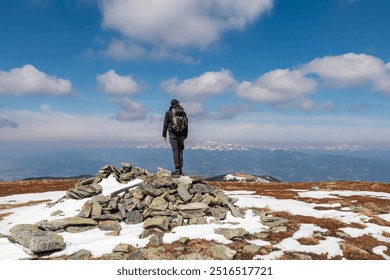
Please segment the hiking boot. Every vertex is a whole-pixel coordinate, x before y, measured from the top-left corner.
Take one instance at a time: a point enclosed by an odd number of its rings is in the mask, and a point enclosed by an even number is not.
[[[172,176],[178,176],[182,175],[182,173],[180,169],[176,169],[173,173],[172,171]]]

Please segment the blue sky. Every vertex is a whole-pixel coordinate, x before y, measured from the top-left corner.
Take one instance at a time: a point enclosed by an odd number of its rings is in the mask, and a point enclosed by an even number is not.
[[[206,1],[186,0],[5,0],[0,2],[0,138],[3,148],[13,146],[33,147],[37,145],[60,147],[97,145],[118,146],[161,143],[162,118],[172,98],[178,98],[190,117],[189,143],[212,141],[259,146],[282,146],[347,144],[367,146],[386,146],[390,137],[390,39],[388,35],[390,2],[386,0],[329,0],[323,1],[301,0],[210,0]]]

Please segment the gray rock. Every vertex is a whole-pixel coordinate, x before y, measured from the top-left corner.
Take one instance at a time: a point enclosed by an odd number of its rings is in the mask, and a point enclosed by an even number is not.
[[[232,228],[234,229],[228,228],[219,228],[214,230],[214,232],[218,234],[222,234],[225,238],[231,240],[239,238],[243,238],[243,236],[247,234],[247,231],[243,228]]]
[[[48,221],[42,221],[37,223],[36,225],[41,228],[47,230],[54,231],[65,228],[71,226],[95,226],[98,224],[94,219],[88,218],[84,218],[76,216],[75,217],[71,217],[60,219]]]
[[[207,212],[211,214],[216,220],[222,220],[226,219],[226,215],[227,211],[225,208],[218,206],[215,207],[207,209]]]
[[[238,252],[224,245],[214,245],[210,247],[210,251],[214,259],[223,260],[232,260],[236,254]]]
[[[167,209],[168,207],[168,203],[165,199],[165,195],[157,197],[156,197],[152,202],[149,207],[150,209],[159,211],[163,211]]]
[[[204,203],[200,202],[193,202],[195,203],[191,203],[179,205],[177,207],[178,210],[206,210],[208,207],[208,205]]]
[[[130,250],[130,245],[125,243],[121,243],[117,245],[113,250],[113,252],[119,252],[128,253]]]
[[[14,240],[18,243],[27,248],[34,253],[40,253],[44,252],[60,250],[64,249],[65,245],[64,240],[62,236],[53,232],[49,232],[41,230],[37,225],[27,224],[21,224],[15,226],[10,229],[10,232]]]
[[[215,189],[214,187],[201,183],[197,183],[193,185],[192,186],[189,190],[189,193],[192,194],[199,193],[204,194],[213,192]]]
[[[169,227],[169,219],[166,217],[153,217],[145,220],[143,227],[146,229],[153,228],[158,228],[164,231],[168,231]]]
[[[83,249],[73,254],[68,257],[69,260],[85,260],[90,258],[91,256],[91,255],[90,251]]]
[[[304,254],[300,253],[294,253],[296,252],[292,253],[298,260],[312,260],[312,257],[309,255]]]
[[[108,195],[96,195],[98,196],[94,196],[92,199],[93,202],[97,202],[101,205],[107,205],[110,200],[110,196]]]
[[[107,254],[106,257],[110,260],[127,260],[128,256],[122,252],[114,252],[111,254]]]
[[[276,227],[272,227],[270,230],[271,232],[276,233],[284,232],[288,231],[287,227],[285,226],[274,226]]]
[[[91,213],[91,217],[94,218],[99,217],[97,216],[101,215],[102,211],[102,207],[99,203],[95,201],[94,203],[93,201]]]
[[[226,206],[228,206],[229,209],[234,217],[241,218],[245,217],[244,216],[232,203],[227,203]]]
[[[261,222],[265,225],[269,226],[270,227],[282,226],[287,223],[289,222],[289,220],[284,218],[269,216],[265,216],[261,217]]]
[[[142,250],[136,250],[136,251],[130,254],[128,258],[128,259],[133,260],[143,260],[145,259],[145,255],[140,251]]]
[[[50,216],[59,216],[64,213],[62,210],[58,210],[50,214]]]
[[[181,211],[179,212],[180,216],[181,216],[186,219],[189,219],[197,217],[201,217],[205,216],[205,213],[203,211],[199,210],[184,210],[186,211]]]
[[[190,225],[205,224],[207,224],[207,221],[205,217],[194,217],[190,219],[189,222]]]
[[[78,215],[79,217],[88,218],[90,217],[92,209],[92,206],[93,202],[89,200],[90,201],[85,202],[82,207]]]
[[[212,259],[204,255],[197,253],[190,253],[192,254],[180,255],[181,256],[177,257],[177,260],[212,260]]]
[[[106,221],[100,221],[99,224],[99,229],[105,231],[112,231],[119,232],[121,230],[121,226],[119,222],[118,221],[108,220]]]
[[[134,210],[132,211],[127,213],[126,223],[129,224],[135,224],[142,223],[143,221],[143,216],[140,211]]]
[[[178,194],[180,198],[184,203],[188,202],[192,199],[193,195],[191,195],[188,191],[188,185],[183,183],[180,183],[178,186],[177,191],[178,189]]]
[[[250,254],[255,254],[259,252],[260,248],[259,246],[251,244],[250,244],[243,246],[243,251]]]
[[[95,228],[97,227],[95,226],[69,226],[65,228],[66,231],[70,233],[78,233],[83,232],[94,229]]]
[[[98,216],[94,217],[94,220],[100,221],[101,220],[115,220],[119,221],[122,220],[122,219],[119,213],[115,213],[111,214],[102,214]]]

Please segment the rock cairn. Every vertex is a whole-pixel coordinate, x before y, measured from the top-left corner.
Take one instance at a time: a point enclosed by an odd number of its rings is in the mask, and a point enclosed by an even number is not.
[[[145,169],[134,167],[127,163],[122,163],[122,168],[118,169],[111,165],[106,165],[100,169],[96,177],[82,180],[75,184],[74,188],[68,191],[64,199],[75,199],[90,198],[83,205],[77,216],[51,220],[43,220],[34,225],[26,224],[14,226],[10,231],[11,235],[9,239],[26,247],[34,253],[39,253],[63,249],[65,245],[61,237],[57,233],[62,231],[73,232],[81,232],[97,227],[111,235],[119,235],[121,228],[121,222],[128,224],[134,224],[143,223],[144,232],[139,237],[144,238],[157,233],[168,232],[172,227],[215,222],[225,219],[228,212],[237,217],[243,217],[242,213],[233,205],[236,201],[228,196],[222,191],[210,185],[201,177],[183,176],[177,178],[171,177],[171,172],[160,168],[156,174],[151,173]],[[137,178],[143,179],[141,184],[130,187],[126,187],[107,195],[102,195],[102,187],[99,183],[103,179],[113,175],[120,183],[125,183]]]
[[[126,183],[132,180],[137,178],[144,179],[153,175],[148,170],[138,167],[134,167],[129,163],[122,163],[121,169],[119,169],[112,165],[108,164],[104,166],[100,169],[95,177],[85,179],[80,181],[75,184],[74,188],[67,191],[67,198],[81,199],[98,195],[102,193],[102,188],[99,184],[103,179],[107,178],[111,175],[115,177],[118,182],[122,183]]]
[[[119,222],[124,222],[128,224],[134,224],[143,223],[145,230],[152,229],[158,229],[164,231],[169,231],[171,227],[192,224],[204,224],[208,222],[207,217],[216,220],[222,220],[226,218],[226,214],[230,211],[235,217],[242,217],[241,213],[234,205],[235,201],[216,188],[207,184],[202,177],[181,176],[180,178],[173,178],[170,171],[159,168],[157,174],[153,174],[140,168],[133,175],[123,172],[123,169],[118,172],[104,173],[107,177],[112,175],[120,181],[124,179],[126,181],[142,177],[144,181],[136,188],[125,188],[109,195],[95,195],[84,204],[78,216],[82,218],[95,220],[101,228],[104,224],[117,225],[115,229],[120,229]],[[128,164],[122,164],[122,166],[132,166]],[[109,170],[105,166],[102,170]],[[81,187],[82,184],[75,184]]]

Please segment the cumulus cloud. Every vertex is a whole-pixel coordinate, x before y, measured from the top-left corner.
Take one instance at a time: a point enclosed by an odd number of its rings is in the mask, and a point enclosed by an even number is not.
[[[253,82],[245,81],[240,83],[238,89],[238,95],[247,99],[261,102],[273,105],[279,105],[301,98],[315,90],[317,86],[317,82],[313,79],[305,76],[305,73],[299,70],[281,69],[277,69],[261,76]]]
[[[96,76],[99,86],[105,93],[115,95],[132,95],[142,90],[142,86],[133,79],[130,75],[122,76],[118,75],[114,70],[110,70],[105,73]]]
[[[273,6],[273,0],[209,0],[205,1],[189,0],[101,0],[99,6],[103,17],[102,28],[117,31],[127,43],[118,46],[114,54],[118,54],[118,50],[128,58],[134,56],[134,50],[125,51],[132,48],[128,42],[150,46],[154,49],[172,49],[191,48],[204,49],[218,41],[225,32],[232,30],[242,30],[261,16],[271,10]],[[141,55],[138,51],[135,55]]]
[[[51,76],[39,70],[32,65],[27,64],[20,68],[14,68],[9,71],[0,71],[0,95],[22,95],[37,94],[60,95],[69,95],[73,93],[72,85],[70,81],[66,79],[57,78],[56,76]]]
[[[390,63],[386,63],[376,57],[364,54],[347,53],[347,54],[317,58],[292,70],[288,69],[278,69],[264,74],[254,81],[244,81],[239,84],[237,93],[241,97],[254,101],[262,102],[271,105],[285,108],[288,104],[302,110],[311,111],[317,108],[314,101],[308,100],[307,96],[315,92],[320,82],[324,87],[334,88],[347,88],[359,86],[371,86],[372,90],[380,92],[386,95],[390,95]],[[319,108],[324,111],[331,110],[335,107],[332,103],[326,103]]]
[[[19,126],[17,122],[15,120],[11,119],[4,118],[0,117],[0,129],[8,127],[9,128],[17,128]]]
[[[146,116],[147,110],[143,105],[139,103],[134,101],[127,97],[126,97],[122,99],[121,104],[121,111],[116,115],[116,119],[122,121],[134,121],[146,119]]]
[[[326,56],[321,58],[317,58],[308,63],[304,66],[304,70],[310,73],[318,74],[329,86],[340,87],[346,87],[358,85],[375,79],[384,73],[384,65],[383,61],[375,57],[369,55],[363,54],[348,53],[343,55],[335,56]]]
[[[222,69],[221,71],[213,72],[207,72],[195,78],[187,79],[183,81],[179,81],[176,77],[165,81],[161,83],[162,88],[169,93],[174,94],[186,100],[197,99],[201,98],[206,98],[212,95],[216,95],[225,92],[234,90],[236,88],[237,84],[230,71]]]
[[[373,90],[381,92],[386,95],[390,95],[390,69],[389,64],[374,56],[363,54],[347,53],[347,54],[336,56],[327,56],[315,59],[303,66],[303,70],[309,73],[317,74],[321,79],[325,81],[326,85],[330,87],[352,87],[362,85],[371,85]]]

